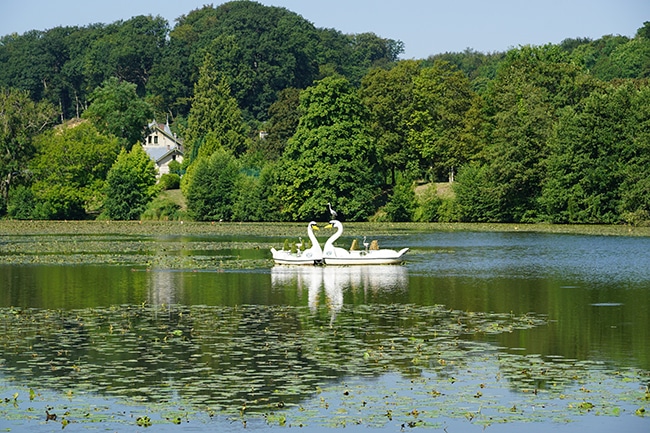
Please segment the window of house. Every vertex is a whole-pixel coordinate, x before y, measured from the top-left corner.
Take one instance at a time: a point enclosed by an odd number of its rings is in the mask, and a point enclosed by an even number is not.
[[[154,144],[158,144],[158,136],[154,136]]]

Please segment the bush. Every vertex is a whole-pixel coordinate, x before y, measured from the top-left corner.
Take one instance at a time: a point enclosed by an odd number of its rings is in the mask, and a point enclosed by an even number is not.
[[[175,173],[168,173],[162,175],[159,180],[159,187],[163,190],[177,189],[180,188],[180,176]]]
[[[9,191],[10,192],[7,207],[7,214],[10,218],[17,219],[30,219],[34,217],[35,198],[32,190],[28,187],[21,185]]]
[[[175,174],[179,175],[179,177],[183,174],[182,171],[182,166],[178,161],[174,160],[168,164],[170,174]]]
[[[190,179],[186,188],[186,196],[189,216],[197,221],[214,221],[221,220],[228,221],[232,219],[233,207],[236,198],[240,175],[238,162],[234,156],[226,151],[218,150],[209,157],[199,157],[194,163],[189,173]]]
[[[646,227],[650,226],[650,216],[648,212],[642,209],[632,212],[624,212],[621,217],[624,222],[629,225],[641,227]]]
[[[140,146],[134,146],[131,152],[122,151],[108,173],[107,180],[107,197],[104,204],[106,213],[109,218],[117,220],[132,220],[139,219],[156,192],[155,183],[155,167],[153,162]]]
[[[168,198],[159,197],[155,199],[150,203],[148,205],[145,211],[142,215],[142,220],[170,221],[173,220],[179,220],[185,216],[181,209],[180,205]]]
[[[34,187],[35,193],[35,204],[32,213],[32,217],[36,219],[53,220],[63,220],[67,219],[80,220],[88,218],[84,206],[83,192],[78,186],[58,185],[50,185],[45,182],[37,182]]]
[[[438,209],[438,222],[461,222],[461,211],[460,207],[455,199],[451,198],[442,199],[440,205]]]
[[[413,221],[414,212],[416,207],[416,200],[412,182],[407,180],[401,180],[395,186],[393,192],[388,202],[384,207],[387,217],[389,221],[398,222],[408,222]]]
[[[418,199],[418,204],[415,210],[413,220],[417,222],[436,222],[440,220],[439,209],[442,203],[442,199],[437,194],[435,184],[431,184],[426,187],[426,190],[422,193]]]

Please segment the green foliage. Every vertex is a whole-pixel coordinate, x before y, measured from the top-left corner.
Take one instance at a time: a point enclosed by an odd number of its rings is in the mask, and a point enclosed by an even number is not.
[[[414,109],[413,104],[414,80],[420,73],[421,66],[418,61],[400,61],[395,67],[389,70],[377,68],[370,71],[363,79],[360,93],[364,104],[368,107],[370,112],[371,132],[376,144],[379,168],[382,172],[385,179],[389,179],[395,184],[398,173],[406,173],[417,158],[416,150],[412,147],[408,139],[411,128],[409,122]]]
[[[238,193],[233,205],[233,212],[232,219],[235,221],[267,221],[273,219],[268,199],[264,196],[266,191],[262,184],[263,179],[258,177],[242,175],[236,187]]]
[[[425,191],[418,196],[417,201],[417,206],[414,212],[413,221],[420,222],[437,222],[440,218],[439,213],[439,209],[442,204],[442,199],[437,194],[435,184],[431,184],[426,187]]]
[[[235,203],[240,174],[240,168],[238,162],[234,156],[223,150],[217,150],[209,157],[200,157],[195,161],[189,182],[187,186],[187,196],[188,213],[191,218],[198,221],[228,221],[232,219],[234,202]]]
[[[262,119],[280,91],[288,87],[305,88],[327,67],[347,76],[356,84],[370,67],[395,61],[403,48],[401,42],[383,38],[369,33],[346,35],[330,29],[316,29],[313,24],[298,15],[283,8],[266,6],[253,2],[229,2],[217,7],[206,6],[179,17],[178,23],[170,33],[168,23],[158,17],[138,16],[126,21],[119,21],[108,25],[94,24],[84,28],[72,27],[59,27],[45,31],[31,31],[22,36],[13,35],[4,37],[0,46],[0,58],[6,59],[0,71],[0,84],[28,90],[36,100],[47,99],[61,107],[63,119],[79,115],[86,102],[86,95],[111,76],[136,84],[138,94],[143,97],[145,87],[158,111],[186,115],[189,109],[189,100],[206,50],[217,56],[222,72],[229,78],[239,105],[250,117]],[[237,40],[237,46],[231,50],[228,45],[213,46],[214,40]]]
[[[194,11],[182,18],[170,36],[172,44],[177,37],[180,45],[186,47],[196,68],[202,64],[204,49],[212,52],[221,71],[229,78],[233,92],[239,104],[254,117],[264,116],[279,90],[289,87],[303,88],[310,84],[318,72],[314,59],[318,40],[314,26],[298,15],[283,8],[264,6],[255,2],[229,2],[216,8],[206,7]]]
[[[195,86],[192,104],[188,119],[188,124],[186,132],[187,152],[190,162],[201,156],[208,157],[214,152],[220,149],[229,151],[236,155],[241,155],[248,147],[248,140],[240,109],[238,108],[236,100],[230,95],[230,87],[225,76],[219,73],[213,56],[208,53],[200,70],[199,81]]]
[[[35,210],[36,200],[33,192],[30,187],[23,185],[19,185],[12,189],[8,198],[7,211],[8,217],[14,219],[33,219],[35,216]]]
[[[119,149],[118,139],[102,136],[90,122],[83,122],[77,125],[65,125],[41,135],[36,139],[37,153],[30,165],[35,181],[32,188],[39,204],[39,215],[34,216],[43,219],[83,219],[89,214],[98,213],[104,201],[105,183],[108,171],[117,157]]]
[[[472,106],[473,95],[469,81],[465,75],[447,62],[436,62],[432,67],[423,69],[413,82],[413,105],[407,122],[409,127],[407,139],[409,146],[417,152],[421,165],[427,170],[431,181],[445,180],[450,170],[467,162],[471,156],[464,149],[462,134],[466,128],[467,114]]]
[[[389,200],[383,208],[389,221],[396,222],[408,222],[413,221],[413,218],[416,207],[416,199],[413,184],[409,179],[401,179],[395,186]]]
[[[278,96],[278,100],[269,107],[269,122],[268,135],[265,140],[264,152],[270,160],[277,160],[282,154],[287,142],[295,133],[298,126],[300,116],[298,110],[300,102],[299,99],[300,90],[293,88],[288,88],[280,92]]]
[[[631,39],[618,35],[606,35],[599,39],[593,41],[589,40],[573,40],[573,44],[563,44],[563,48],[567,49],[571,54],[572,59],[587,68],[594,77],[606,81],[614,80],[618,78],[647,78],[650,74],[650,39],[646,35],[648,26],[646,21],[643,27],[638,30],[635,38]]]
[[[132,220],[139,219],[156,192],[155,184],[156,180],[156,173],[154,163],[140,146],[134,146],[128,154],[125,149],[122,150],[108,173],[107,179],[106,200],[104,204],[104,210],[107,217],[116,220]]]
[[[182,164],[175,160],[172,160],[168,165],[170,175],[171,174],[175,174],[179,176],[179,177],[183,174],[182,171]]]
[[[155,107],[157,116],[169,116],[186,143],[184,164],[170,167],[172,173],[181,176],[185,195],[197,172],[194,162],[209,159],[214,152],[230,152],[244,170],[234,183],[229,218],[243,221],[327,219],[325,203],[331,201],[344,219],[363,220],[374,214],[387,220],[404,219],[409,212],[398,181],[403,175],[437,181],[458,173],[455,198],[421,197],[411,216],[417,220],[612,222],[646,224],[650,210],[647,79],[650,75],[650,24],[644,23],[634,38],[606,35],[599,39],[568,39],[557,45],[517,48],[504,53],[481,54],[471,50],[436,55],[424,60],[397,61],[403,44],[371,33],[346,35],[334,29],[318,29],[298,15],[283,8],[240,1],[200,8],[180,17],[172,32],[163,18],[138,16],[126,21],[82,27],[63,27],[0,37],[0,86],[3,90],[0,117],[0,213],[19,218],[87,218],[102,209],[107,165],[113,161],[102,143],[81,137],[45,135],[34,145],[33,138],[47,129],[57,110],[62,121],[81,114],[92,121],[104,136],[117,136],[127,150],[140,139]],[[260,129],[269,132],[266,139],[256,138]]]
[[[490,175],[488,166],[476,163],[472,163],[461,168],[458,173],[457,181],[454,185],[460,220],[470,222],[496,222],[501,220],[501,215],[502,209],[500,206],[501,197],[497,194],[500,194],[499,185],[494,182]]]
[[[27,92],[0,88],[0,206],[0,215],[5,214],[5,208],[11,187],[16,180],[26,180],[27,172],[27,167],[36,150],[33,144],[33,138],[44,130],[52,121],[54,113],[53,107],[47,103],[36,103],[31,100]]]
[[[491,124],[489,142],[482,154],[481,167],[470,167],[463,178],[459,178],[458,198],[463,218],[469,221],[534,221],[538,214],[538,199],[541,194],[541,185],[545,175],[544,166],[549,153],[548,142],[559,111],[564,107],[575,103],[585,97],[596,86],[585,73],[570,62],[567,55],[555,46],[535,47],[525,47],[509,52],[486,96],[487,106]]]
[[[287,145],[280,170],[276,193],[283,218],[296,221],[318,219],[326,216],[326,203],[330,201],[347,220],[363,220],[373,213],[380,178],[376,166],[375,152],[367,125],[367,112],[347,79],[330,77],[322,80],[316,85],[305,90],[301,95],[301,117],[297,132]]]
[[[169,29],[167,21],[159,16],[155,17],[140,15],[125,21],[119,21],[106,27],[99,37],[91,43],[84,57],[83,71],[89,82],[89,88],[95,88],[110,78],[115,77],[122,81],[136,84],[137,93],[143,97],[145,93],[145,86],[153,70],[160,65],[162,50],[165,46]]]
[[[166,173],[161,176],[159,180],[159,187],[164,190],[177,189],[180,187],[180,176],[175,173]]]
[[[83,114],[83,118],[90,120],[101,133],[110,134],[120,139],[123,146],[129,149],[136,143],[142,141],[148,122],[153,116],[153,111],[150,105],[138,97],[136,90],[136,85],[112,77],[103,82],[102,87],[97,88],[90,96],[91,104]]]
[[[650,119],[648,110],[634,104],[638,92],[631,86],[627,85],[600,92],[595,92],[576,108],[570,107],[562,112],[551,143],[552,153],[548,160],[548,174],[540,201],[547,219],[553,222],[570,223],[619,223],[621,205],[635,219],[648,209],[647,189],[648,161],[646,152],[639,152],[642,141],[633,141],[631,131],[636,128],[630,121],[636,117],[639,122],[648,126]],[[625,205],[621,202],[623,194],[626,198]],[[620,119],[628,119],[628,123]]]
[[[621,194],[619,211],[625,220],[638,225],[650,223],[650,86],[644,86],[632,95],[628,127],[633,133],[626,132],[627,139],[623,151],[626,160],[622,166],[623,180],[620,186]]]
[[[457,201],[453,198],[443,198],[437,211],[438,215],[438,222],[459,222],[462,220],[462,216],[460,207]]]
[[[38,181],[33,187],[36,197],[34,210],[32,215],[34,219],[57,220],[69,219],[78,220],[87,218],[87,214],[84,207],[85,202],[82,191],[71,185],[52,184],[42,181]]]
[[[141,216],[143,220],[168,221],[181,219],[184,216],[180,206],[171,199],[162,197],[158,197],[149,203]]]
[[[425,63],[433,63],[437,61],[444,61],[453,65],[459,70],[463,72],[472,82],[473,90],[481,93],[485,88],[487,83],[495,78],[498,65],[505,57],[505,53],[501,52],[484,53],[468,48],[461,52],[448,52],[434,55],[429,57]]]

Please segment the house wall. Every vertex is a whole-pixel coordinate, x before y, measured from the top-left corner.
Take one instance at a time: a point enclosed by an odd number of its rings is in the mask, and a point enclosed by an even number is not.
[[[173,154],[165,156],[165,157],[158,160],[156,166],[157,164],[158,172],[159,176],[169,173],[169,163],[175,160],[181,164],[182,164],[183,160],[183,155],[174,152]]]
[[[144,139],[143,148],[154,162],[155,162],[159,177],[165,174],[169,173],[169,163],[174,160],[182,163],[183,159],[182,148],[182,141],[173,139],[169,134],[164,132],[163,125],[151,125],[151,133]]]
[[[146,147],[163,147],[168,149],[168,150],[172,148],[175,144],[174,140],[169,137],[156,128],[153,132],[146,137],[144,145]]]

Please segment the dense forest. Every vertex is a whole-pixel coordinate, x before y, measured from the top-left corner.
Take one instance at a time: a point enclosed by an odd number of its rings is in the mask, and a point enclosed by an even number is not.
[[[189,218],[199,221],[301,221],[326,219],[329,201],[347,221],[440,221],[650,224],[650,22],[644,22],[634,37],[607,35],[597,39],[567,39],[558,45],[522,46],[505,52],[483,53],[470,50],[432,55],[426,59],[400,60],[404,43],[369,33],[351,34],[320,28],[285,8],[265,6],[252,1],[233,1],[216,7],[206,6],[179,17],[173,27],[161,17],[138,16],[126,21],[80,27],[61,27],[0,37],[0,217],[22,219],[166,219]],[[184,142],[185,159],[157,181],[154,164],[139,145],[152,119],[167,120]],[[186,208],[160,191],[180,185]],[[452,193],[441,194],[435,184],[450,181]]]

